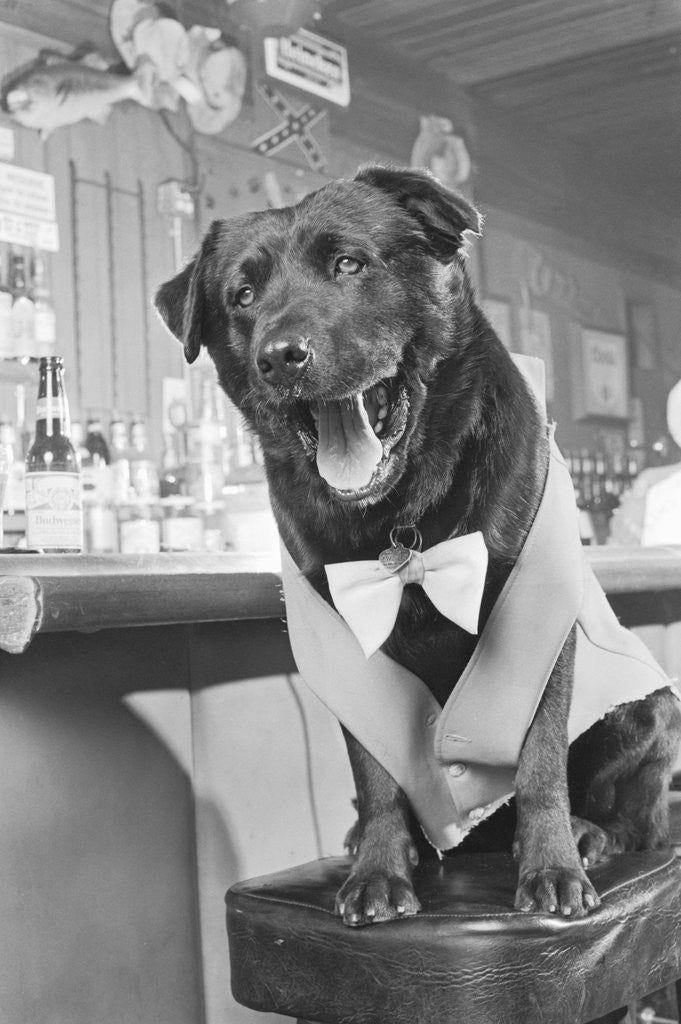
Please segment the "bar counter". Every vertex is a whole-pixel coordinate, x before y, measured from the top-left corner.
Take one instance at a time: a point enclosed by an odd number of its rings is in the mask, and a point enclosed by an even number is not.
[[[281,1018],[238,1007],[231,998],[223,902],[224,891],[235,881],[342,852],[344,837],[354,820],[354,788],[339,724],[297,678],[283,620],[279,575],[258,558],[231,554],[166,554],[142,556],[71,556],[3,553],[0,563],[0,858],[5,882],[0,894],[0,1019],[11,1024],[85,1024],[110,1020],[120,1024],[278,1024]],[[681,548],[627,549],[588,549],[588,556],[621,621],[634,626],[671,675],[681,676]]]
[[[37,633],[92,630],[121,627],[282,618],[282,599],[279,575],[263,569],[266,560],[253,556],[228,553],[171,553],[152,555],[50,555],[5,553],[0,561],[0,648],[10,653],[23,653]],[[669,621],[669,605],[676,607],[675,593],[681,589],[681,547],[627,548],[602,546],[585,549],[591,565],[617,611],[628,624]],[[657,614],[667,608],[662,620]]]

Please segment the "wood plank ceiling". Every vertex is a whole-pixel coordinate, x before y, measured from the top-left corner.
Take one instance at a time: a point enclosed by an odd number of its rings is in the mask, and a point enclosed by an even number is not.
[[[643,195],[674,206],[678,214],[681,194],[681,0],[340,0],[330,8],[338,25],[404,60],[419,63],[466,88],[472,95],[529,122],[548,134],[566,136],[598,158],[613,184],[630,196]]]
[[[681,192],[681,0],[316,0],[320,29],[346,43],[352,57],[353,42],[375,49],[377,64],[387,61],[403,65],[410,75],[422,68],[462,86],[476,99],[527,122],[546,133],[547,140],[558,134],[597,156],[613,185],[631,196],[644,195],[664,203],[680,204]],[[0,0],[0,20],[23,26],[73,46],[91,39],[107,56],[113,56],[108,30],[108,0]],[[185,24],[219,24],[226,28],[244,3],[256,5],[262,0],[241,0],[233,6],[226,0],[166,0]]]

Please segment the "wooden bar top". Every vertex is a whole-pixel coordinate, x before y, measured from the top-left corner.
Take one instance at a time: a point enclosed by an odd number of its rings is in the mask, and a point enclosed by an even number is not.
[[[172,553],[153,555],[45,555],[8,552],[0,554],[0,649],[12,653],[23,653],[37,632],[84,631],[118,627],[275,618],[282,616],[280,575],[267,569],[265,560],[256,556],[228,553]],[[585,549],[596,574],[607,593],[614,595],[681,591],[681,547],[647,548],[603,547]]]
[[[280,576],[265,569],[267,562],[257,556],[228,553],[168,553],[148,555],[53,555],[4,553],[0,557],[0,649],[13,653],[23,653],[37,632],[90,631],[105,628],[281,617],[282,609]]]

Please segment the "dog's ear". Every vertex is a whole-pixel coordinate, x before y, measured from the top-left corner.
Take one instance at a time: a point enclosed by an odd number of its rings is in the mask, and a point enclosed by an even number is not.
[[[174,277],[160,286],[155,295],[155,305],[159,314],[172,334],[183,344],[185,356],[189,364],[193,363],[199,354],[201,345],[204,303],[201,284],[201,259],[199,254]]]
[[[211,246],[215,225],[211,225],[211,229],[204,240],[200,251],[177,275],[160,286],[155,295],[156,309],[170,331],[183,344],[185,356],[189,364],[193,363],[199,354],[207,323],[207,311],[203,283],[203,271],[207,249]]]
[[[436,256],[444,262],[450,262],[465,242],[464,233],[481,234],[482,216],[465,197],[444,187],[429,172],[411,169],[396,169],[369,165],[358,172],[354,180],[364,182],[391,195],[417,220],[429,241]]]

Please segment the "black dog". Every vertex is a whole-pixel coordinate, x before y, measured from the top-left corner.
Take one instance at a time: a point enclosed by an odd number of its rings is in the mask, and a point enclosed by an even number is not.
[[[157,292],[158,310],[192,362],[204,344],[217,368],[219,381],[261,440],[272,504],[284,544],[306,578],[330,602],[325,564],[376,558],[396,525],[414,524],[428,549],[448,538],[481,531],[490,555],[479,620],[482,629],[518,558],[540,502],[550,460],[546,426],[522,376],[475,304],[462,253],[465,232],[479,232],[479,216],[469,203],[421,172],[372,167],[361,170],[353,180],[330,183],[295,206],[213,222],[196,259]],[[615,710],[572,745],[569,789],[567,722],[571,699],[575,638],[573,628],[560,652],[524,743],[515,778],[515,851],[519,859],[517,908],[583,915],[599,902],[583,866],[614,850],[657,847],[667,841],[666,790],[681,730],[677,701],[666,688]],[[345,729],[358,798],[358,822],[352,837],[354,865],[336,903],[346,923],[356,925],[418,912],[410,871],[418,856],[409,803],[390,773]],[[408,585],[383,652],[421,678],[442,706],[475,650],[479,638],[439,613],[421,587]]]

